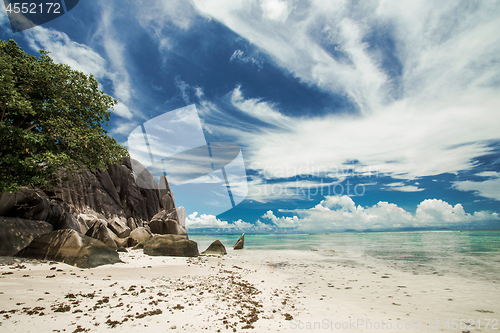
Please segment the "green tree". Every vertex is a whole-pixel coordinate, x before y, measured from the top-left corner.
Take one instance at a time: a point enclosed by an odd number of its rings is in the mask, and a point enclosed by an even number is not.
[[[72,69],[67,65],[54,63],[47,51],[41,50],[39,58],[29,55],[22,50],[13,39],[6,41],[0,40],[0,193],[4,191],[12,192],[22,186],[31,185],[38,187],[50,187],[58,182],[56,172],[62,169],[72,171],[85,167],[92,169],[106,169],[108,164],[120,162],[122,157],[128,155],[126,149],[118,144],[115,139],[107,135],[107,131],[101,127],[110,120],[110,109],[118,102],[98,89],[98,82],[94,77]]]

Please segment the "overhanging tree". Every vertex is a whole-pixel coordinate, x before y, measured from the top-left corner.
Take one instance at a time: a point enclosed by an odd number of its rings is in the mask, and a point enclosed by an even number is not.
[[[101,126],[110,120],[110,110],[118,102],[98,89],[98,82],[94,77],[72,69],[67,65],[54,63],[46,51],[40,49],[40,56],[36,57],[26,54],[14,40],[2,41],[0,43],[0,193],[4,191],[12,192],[22,186],[31,185],[38,187],[49,187],[58,182],[56,174],[60,169],[74,170],[84,167],[92,169],[106,169],[108,164],[120,162],[122,157],[128,155],[126,149],[118,144],[115,139],[107,135],[107,131]]]

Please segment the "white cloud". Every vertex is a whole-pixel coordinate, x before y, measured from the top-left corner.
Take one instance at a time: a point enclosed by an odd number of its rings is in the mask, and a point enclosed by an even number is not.
[[[127,80],[123,81],[122,76],[118,72],[109,70],[107,61],[102,56],[89,46],[75,42],[68,35],[63,32],[52,30],[39,26],[29,29],[25,34],[27,41],[31,48],[37,51],[42,48],[50,52],[50,57],[57,63],[67,64],[73,69],[80,71],[86,74],[93,74],[98,80],[107,78],[113,80],[115,95],[120,103],[114,106],[114,112],[118,115],[125,118],[132,118],[132,113],[125,103],[129,101],[130,97],[130,88]]]
[[[176,87],[180,90],[181,94],[181,96],[186,104],[187,105],[191,104],[190,99],[190,92],[191,88],[189,84],[188,84],[182,80],[177,76],[175,79],[175,83]]]
[[[256,201],[262,203],[278,200],[308,200],[317,195],[336,194],[343,194],[347,192],[347,187],[341,184],[343,179],[332,180],[328,181],[328,178],[314,181],[302,179],[298,179],[295,181],[289,181],[270,183],[265,182],[262,178],[257,177],[247,182],[248,190],[247,199]],[[354,191],[354,186],[351,186],[349,191]],[[359,192],[363,191],[365,190],[355,188]],[[370,185],[369,184],[363,185],[362,186]]]
[[[263,68],[262,61],[261,61],[253,57],[247,56],[246,57],[243,51],[238,49],[234,52],[230,58],[230,62],[237,61],[244,63],[250,63],[256,66],[260,69],[259,70]]]
[[[386,76],[366,54],[366,44],[362,42],[364,28],[350,18],[345,16],[348,10],[343,2],[327,3],[320,1],[305,2],[291,6],[285,1],[235,1],[223,0],[208,2],[194,0],[197,9],[204,15],[215,18],[271,56],[278,64],[306,82],[316,85],[325,90],[349,96],[364,112],[379,104],[379,97],[384,88]],[[335,36],[345,42],[339,46],[349,59],[347,63],[338,62],[322,47],[321,43],[329,43]],[[312,32],[319,32],[320,36],[311,36]]]
[[[395,183],[385,184],[383,185],[389,187],[388,190],[398,191],[403,192],[414,192],[423,191],[424,189],[417,186],[412,185],[408,185],[402,182],[399,182]],[[417,183],[416,183],[417,185],[419,184]]]
[[[479,195],[488,198],[500,201],[500,173],[496,172],[483,172],[476,175],[486,177],[491,177],[490,179],[482,181],[461,181],[453,182],[453,187],[461,191],[474,191]]]
[[[197,8],[204,16],[216,19],[252,43],[300,80],[331,93],[347,97],[361,112],[355,115],[342,113],[313,118],[285,116],[288,112],[271,101],[244,98],[243,87],[237,87],[230,95],[232,104],[242,112],[271,125],[273,129],[242,126],[243,130],[212,125],[210,130],[232,136],[247,148],[245,157],[249,165],[271,178],[293,177],[311,161],[316,167],[331,169],[342,167],[347,161],[359,160],[355,168],[370,168],[390,177],[407,180],[446,173],[455,173],[473,168],[475,157],[489,154],[492,150],[487,144],[499,138],[500,115],[497,111],[500,100],[498,78],[500,74],[500,4],[485,1],[466,7],[458,2],[415,1],[410,3],[386,1],[353,3],[346,1],[325,2],[320,0],[286,3],[286,15],[272,15],[279,12],[279,5],[265,9],[268,3],[285,4],[283,0],[271,2],[220,0],[208,2],[193,0]],[[381,51],[370,48],[370,33],[387,33],[392,39],[392,65],[401,69],[401,76],[391,77],[382,64]],[[417,191],[422,189],[411,185],[391,189],[403,191]],[[290,171],[281,177],[283,168]]]
[[[231,232],[229,231],[240,232],[264,232],[272,230],[273,227],[258,221],[254,224],[246,222],[241,219],[230,223],[229,222],[220,220],[216,216],[208,214],[203,214],[199,215],[195,212],[187,216],[186,221],[186,229],[190,231],[206,229],[219,229],[220,231]]]
[[[497,213],[482,211],[471,214],[465,212],[461,204],[453,206],[442,200],[428,199],[420,202],[414,215],[394,204],[382,201],[371,207],[356,206],[355,202],[348,196],[328,196],[316,206],[309,209],[281,210],[279,212],[296,213],[294,217],[276,217],[272,211],[268,211],[262,218],[269,220],[278,228],[293,229],[297,231],[315,231],[342,231],[348,229],[362,230],[369,229],[375,230],[379,229],[396,228],[435,227],[452,227],[459,224],[496,220],[500,219]]]
[[[109,61],[109,66],[111,69],[108,74],[113,83],[114,93],[119,102],[123,104],[118,110],[125,112],[121,115],[129,118],[133,117],[127,105],[129,105],[134,94],[134,90],[131,83],[130,76],[128,72],[126,58],[126,47],[124,43],[120,42],[118,35],[114,29],[113,21],[114,19],[114,13],[113,8],[105,4],[101,6],[101,21],[98,29],[94,36],[94,39],[98,40],[104,49]]]
[[[105,78],[108,74],[106,70],[106,60],[90,47],[73,41],[66,33],[54,30],[47,29],[41,26],[29,29],[25,34],[30,47],[34,50],[44,49],[51,52],[50,57],[57,63],[67,64],[73,69],[80,71],[86,74],[92,74],[98,79]]]
[[[8,19],[8,17],[6,11],[0,10],[0,25],[3,25],[7,23]]]
[[[111,133],[115,134],[128,135],[130,134],[132,130],[136,128],[138,124],[134,122],[117,122],[114,124],[114,128],[111,131]],[[116,105],[115,108],[116,110]]]
[[[371,229],[375,230],[406,228],[459,227],[465,224],[474,224],[475,222],[494,221],[500,220],[499,214],[485,211],[475,212],[471,214],[465,212],[461,204],[451,205],[445,201],[434,199],[428,199],[421,202],[417,207],[416,213],[412,214],[395,204],[381,201],[372,207],[364,207],[355,204],[351,197],[345,196],[326,196],[324,200],[310,209],[278,210],[282,213],[293,213],[293,216],[284,216],[278,217],[272,210],[268,211],[254,224],[240,220],[231,223],[219,219],[212,215],[203,214],[199,216],[196,212],[187,217],[186,225],[189,230],[216,229],[222,232],[281,232],[285,231],[304,232],[334,232],[343,231],[348,229],[361,230]]]
[[[284,22],[287,18],[290,12],[290,9],[287,1],[281,0],[261,0],[261,7],[263,12],[263,16],[267,19],[280,22]]]
[[[232,93],[232,103],[244,113],[276,127],[274,129],[261,128],[251,131],[238,131],[233,128],[226,130],[225,135],[232,135],[243,145],[247,146],[246,158],[249,166],[262,171],[268,178],[286,178],[305,173],[314,174],[319,170],[337,170],[345,166],[348,161],[357,160],[358,164],[352,166],[356,172],[365,172],[369,170],[401,179],[411,179],[470,169],[475,165],[470,161],[477,156],[488,154],[490,150],[487,146],[487,141],[498,138],[497,126],[500,122],[500,114],[487,106],[462,104],[440,109],[429,106],[423,111],[416,106],[403,102],[396,103],[382,112],[363,117],[331,115],[319,118],[297,118],[285,116],[277,110],[274,105],[254,99],[244,99],[239,86]]]
[[[172,50],[175,46],[170,38],[169,34],[165,33],[164,29],[172,25],[183,30],[188,30],[192,25],[196,17],[196,14],[190,2],[182,0],[162,1],[139,0],[134,2],[138,22],[150,33],[150,36],[157,40],[158,46],[158,50],[163,53]]]
[[[114,106],[114,112],[119,115],[126,118],[132,118],[132,113],[129,109],[127,105],[121,102],[120,102]],[[125,134],[129,134],[127,133],[122,133]]]

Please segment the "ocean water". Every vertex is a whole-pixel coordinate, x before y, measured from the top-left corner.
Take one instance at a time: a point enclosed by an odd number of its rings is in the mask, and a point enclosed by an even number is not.
[[[229,254],[250,257],[257,252],[265,252],[267,258],[277,266],[289,264],[290,260],[280,263],[279,259],[273,261],[273,258],[282,258],[286,254],[298,258],[302,258],[301,265],[309,265],[347,264],[352,266],[369,267],[373,265],[382,265],[389,266],[402,271],[408,271],[417,274],[457,275],[470,278],[500,282],[500,231],[429,231],[427,232],[391,232],[369,233],[301,234],[255,235],[245,235],[245,247],[243,251],[233,251],[232,247],[239,237],[238,235],[190,235],[190,238],[197,242],[200,252],[207,248],[212,242],[218,239],[227,247]]]

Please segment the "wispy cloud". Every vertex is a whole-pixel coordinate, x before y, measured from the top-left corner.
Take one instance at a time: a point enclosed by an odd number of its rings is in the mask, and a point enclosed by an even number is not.
[[[31,48],[38,51],[41,48],[51,52],[50,56],[56,62],[70,65],[73,69],[81,71],[87,74],[93,74],[98,80],[109,79],[114,82],[114,87],[115,97],[119,100],[119,104],[115,106],[114,112],[124,118],[131,118],[132,114],[126,104],[130,99],[130,94],[127,83],[122,81],[122,75],[108,67],[108,62],[97,52],[89,46],[73,41],[66,33],[39,26],[28,30],[24,35]],[[118,70],[123,71],[123,68]]]
[[[500,173],[496,172],[483,172],[476,175],[478,176],[489,177],[489,179],[482,181],[459,181],[453,182],[453,187],[461,191],[472,191],[483,197],[484,197],[500,201]]]
[[[500,23],[500,3],[474,3],[417,1],[410,4],[378,1],[356,3],[313,1],[302,2],[268,1],[238,1],[218,0],[209,3],[195,0],[196,7],[203,15],[216,19],[252,43],[300,80],[337,96],[346,96],[360,113],[351,115],[342,112],[319,117],[290,117],[288,110],[281,110],[278,102],[244,97],[244,87],[238,86],[230,95],[232,105],[240,111],[274,127],[255,128],[242,126],[238,129],[211,125],[212,131],[231,136],[247,147],[245,158],[261,172],[276,178],[285,165],[290,171],[285,177],[293,177],[310,161],[323,168],[335,169],[353,160],[360,162],[354,167],[372,168],[385,175],[404,180],[469,170],[474,167],[474,158],[492,153],[489,143],[500,138],[498,133],[500,96],[498,92],[500,71]],[[419,191],[413,184],[391,190]]]
[[[124,117],[131,118],[133,113],[130,110],[131,101],[134,96],[134,90],[132,86],[130,76],[128,72],[126,58],[126,45],[121,41],[113,23],[114,17],[113,7],[106,5],[101,5],[101,20],[98,31],[93,36],[94,40],[98,41],[104,49],[111,69],[109,75],[113,83],[114,94],[118,100],[122,105],[118,107],[118,111],[122,112]]]
[[[230,62],[234,62],[249,63],[256,66],[259,70],[263,67],[262,61],[259,60],[253,57],[245,55],[244,51],[238,49],[234,52],[230,58]]]

